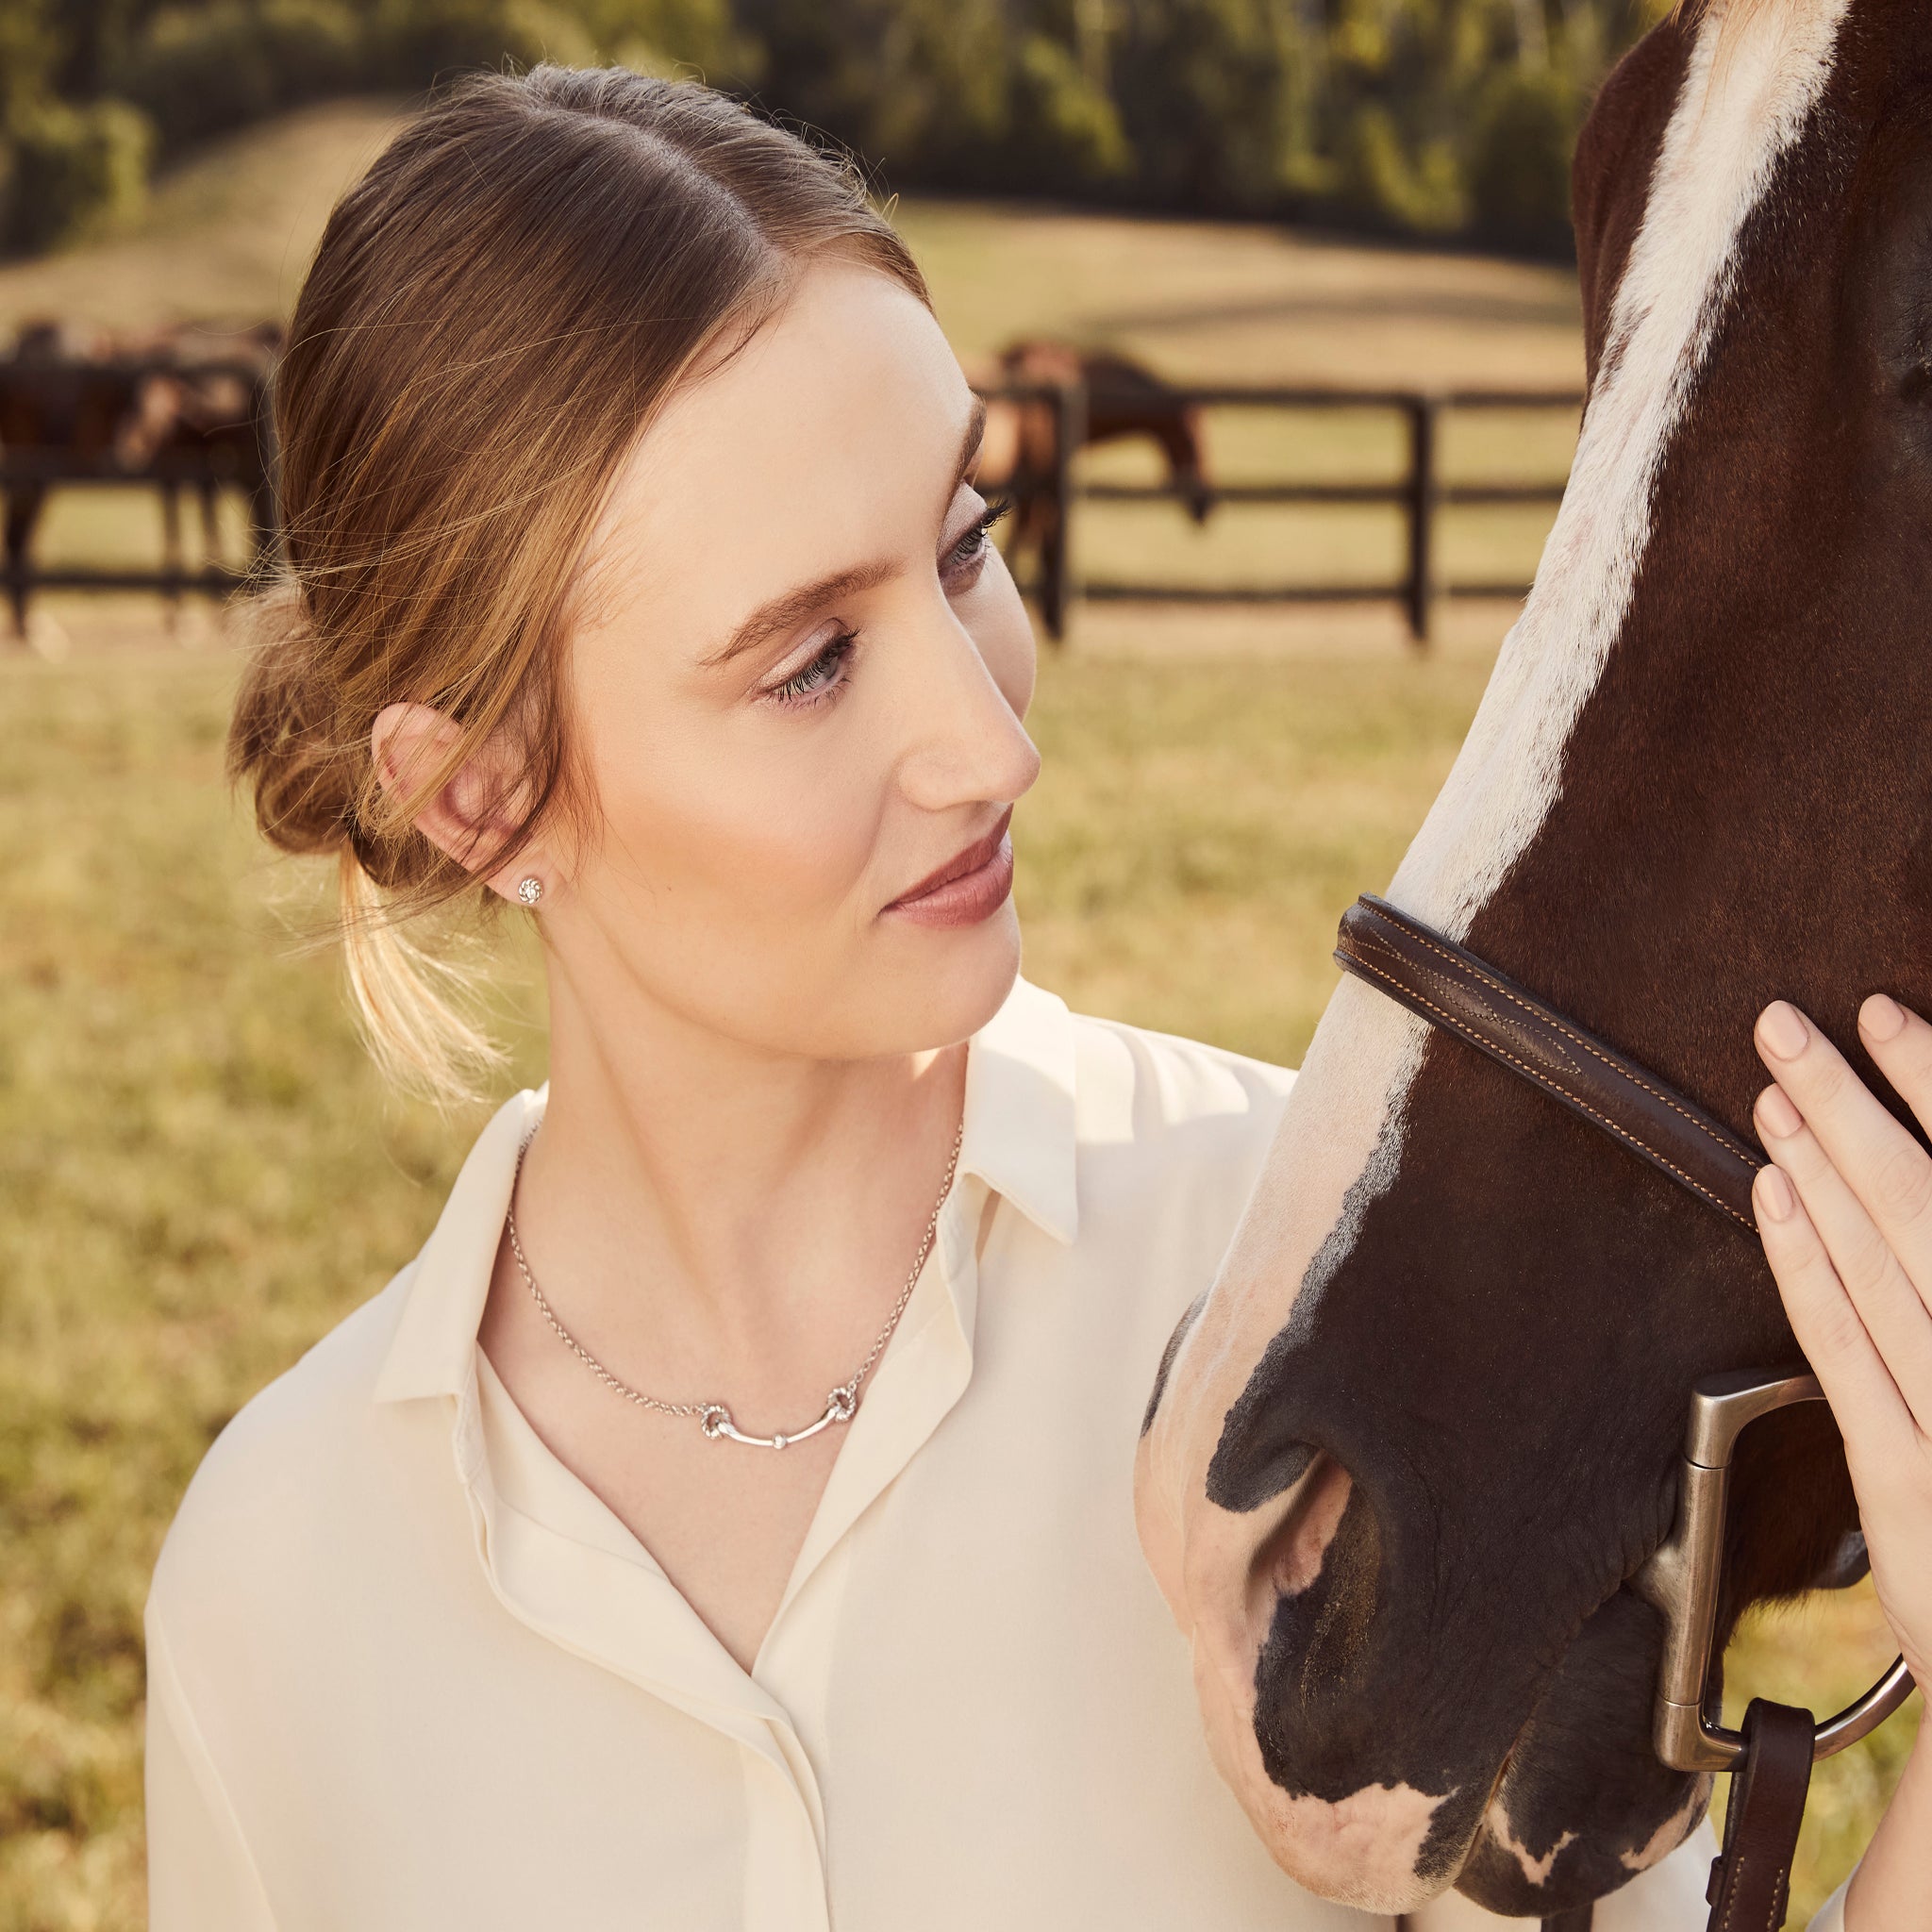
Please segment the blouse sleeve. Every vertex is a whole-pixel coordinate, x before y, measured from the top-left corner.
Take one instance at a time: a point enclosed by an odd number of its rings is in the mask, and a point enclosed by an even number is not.
[[[185,1694],[164,1634],[151,1606],[145,1624],[148,1677],[145,1775],[150,1932],[275,1932],[275,1922],[264,1889],[232,1806]]]

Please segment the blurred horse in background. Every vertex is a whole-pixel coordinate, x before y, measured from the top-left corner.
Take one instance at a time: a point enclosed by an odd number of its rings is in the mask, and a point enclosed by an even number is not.
[[[1044,339],[1022,339],[1007,346],[991,369],[969,372],[990,399],[976,487],[1013,499],[1013,524],[1005,553],[1018,576],[1023,557],[1035,558],[1034,580],[1047,587],[1061,582],[1066,531],[1061,482],[1074,450],[1061,449],[1063,420],[1055,391],[1076,391],[1083,398],[1076,449],[1140,437],[1153,441],[1166,461],[1169,486],[1197,525],[1205,524],[1214,505],[1198,408],[1146,365],[1124,356]],[[1039,391],[1016,396],[1001,391]]]
[[[192,486],[200,503],[205,563],[215,566],[221,558],[217,497],[225,485],[242,490],[248,500],[251,554],[267,542],[275,527],[272,453],[269,443],[268,386],[284,334],[280,324],[264,323],[235,330],[193,324],[171,332],[157,344],[167,358],[150,371],[142,395],[142,419],[161,426],[156,457],[184,458],[193,474],[192,483],[169,476],[161,482],[165,557],[169,570],[178,569],[181,548],[179,491]]]
[[[150,471],[161,495],[165,568],[172,575],[181,571],[180,491],[192,487],[200,497],[206,560],[220,560],[218,491],[228,484],[248,495],[254,547],[265,541],[275,523],[265,397],[282,330],[274,323],[233,329],[197,323],[134,336],[52,320],[25,324],[0,363],[0,456],[52,458],[46,468],[9,482],[5,491],[5,562],[15,637],[27,636],[28,557],[51,491],[70,466],[79,478],[103,472],[135,476]]]

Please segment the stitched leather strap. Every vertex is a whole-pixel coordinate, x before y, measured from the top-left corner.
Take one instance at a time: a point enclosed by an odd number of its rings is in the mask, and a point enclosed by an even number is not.
[[[1681,1093],[1471,954],[1376,896],[1364,895],[1341,921],[1335,958],[1344,970],[1365,980],[1440,1028],[1455,1033],[1566,1106],[1748,1231],[1757,1231],[1750,1200],[1752,1181],[1763,1159]]]
[[[1707,1932],[1776,1932],[1784,1925],[1789,1903],[1789,1876],[1807,1796],[1816,1727],[1810,1711],[1755,1698],[1748,1707],[1742,1727],[1746,1756],[1733,1781],[1722,1853],[1713,1863],[1707,1896],[1712,1908]]]

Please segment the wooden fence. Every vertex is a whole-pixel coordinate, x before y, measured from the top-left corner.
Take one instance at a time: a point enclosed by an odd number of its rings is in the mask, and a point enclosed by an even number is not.
[[[1399,577],[1376,581],[1299,580],[1246,585],[1087,577],[1076,569],[1081,506],[1181,500],[1182,492],[1173,482],[1125,483],[1083,477],[1076,455],[1083,441],[1091,398],[1078,385],[1046,389],[1035,385],[985,391],[988,397],[1047,405],[1056,411],[1055,457],[1049,470],[1015,479],[1014,493],[1050,499],[1059,533],[1027,585],[1051,636],[1061,637],[1076,601],[1222,604],[1289,604],[1371,600],[1398,602],[1418,647],[1429,641],[1435,606],[1441,597],[1516,597],[1527,591],[1526,582],[1446,581],[1439,563],[1439,512],[1450,507],[1557,504],[1563,481],[1445,481],[1441,475],[1440,425],[1445,411],[1578,410],[1580,393],[1555,390],[1424,391],[1332,387],[1203,386],[1174,391],[1176,404],[1197,408],[1312,412],[1391,411],[1405,425],[1405,463],[1399,475],[1362,481],[1283,479],[1213,483],[1212,499],[1218,505],[1334,505],[1394,508],[1405,519],[1404,568]],[[119,469],[110,458],[21,448],[0,452],[0,491],[22,486],[143,488],[175,493],[209,485],[253,492],[261,479],[239,473],[229,451],[219,468],[196,452],[167,452],[139,470]],[[27,558],[0,562],[0,587],[20,599],[41,589],[227,593],[246,573],[217,563],[158,568],[41,567]]]
[[[1520,597],[1527,592],[1526,581],[1445,580],[1439,562],[1439,512],[1446,507],[1557,504],[1563,494],[1563,479],[1519,481],[1444,480],[1441,473],[1441,422],[1446,411],[1579,411],[1584,396],[1568,390],[1467,390],[1435,392],[1332,387],[1202,386],[1176,391],[1176,402],[1198,408],[1316,412],[1391,411],[1404,424],[1406,460],[1397,477],[1365,481],[1269,480],[1212,484],[1215,504],[1341,505],[1395,508],[1405,520],[1405,569],[1393,581],[1296,580],[1257,585],[1215,585],[1089,577],[1079,575],[1075,543],[1062,543],[1056,560],[1059,582],[1044,575],[1033,587],[1050,631],[1058,635],[1074,601],[1275,604],[1390,600],[1399,602],[1418,647],[1430,640],[1435,604],[1441,597]],[[1061,464],[1055,482],[1068,530],[1078,531],[1077,504],[1179,501],[1183,491],[1171,482],[1135,484],[1082,479],[1075,465]],[[1061,397],[1063,437],[1085,424],[1086,399],[1075,392]]]

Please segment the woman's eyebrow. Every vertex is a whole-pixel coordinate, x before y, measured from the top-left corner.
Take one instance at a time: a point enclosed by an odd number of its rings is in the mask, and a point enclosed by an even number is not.
[[[705,669],[717,668],[785,633],[827,603],[874,587],[896,570],[896,561],[882,560],[841,571],[788,591],[759,607],[737,627],[723,646],[700,660]]]
[[[700,660],[706,670],[719,667],[789,631],[826,603],[874,588],[892,573],[895,564],[883,560],[843,570],[780,594],[753,611],[717,650]],[[975,394],[945,500],[948,504],[978,456],[987,416],[986,403]]]

